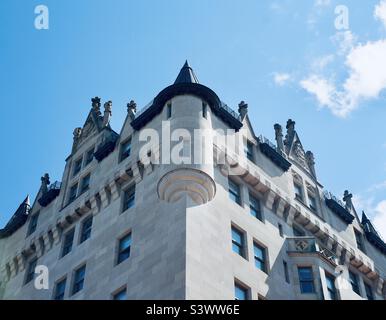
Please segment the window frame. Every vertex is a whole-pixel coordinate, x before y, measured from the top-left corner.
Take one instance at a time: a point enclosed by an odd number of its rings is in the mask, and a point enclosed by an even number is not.
[[[69,189],[68,200],[68,204],[73,203],[71,202],[75,201],[78,196],[78,193],[79,183],[77,182],[73,184]],[[72,191],[75,190],[75,192],[73,196],[72,195]]]
[[[84,264],[80,266],[73,271],[73,279],[71,289],[71,296],[72,296],[78,293],[84,289],[85,280],[86,272],[86,264]],[[83,268],[83,274],[81,279],[77,279],[77,276],[80,270],[82,270]]]
[[[136,183],[132,184],[123,190],[122,204],[122,208],[121,213],[123,213],[132,208],[135,207],[136,197]]]
[[[39,217],[40,213],[40,211],[35,212],[37,213],[32,214],[28,225],[27,233],[27,237],[34,233],[36,231],[38,224]]]
[[[166,112],[166,118],[167,120],[172,118],[172,103],[170,102],[167,103]]]
[[[339,294],[338,290],[335,284],[336,278],[336,277],[325,271],[326,285],[327,291],[329,295],[330,300],[331,300],[335,301],[338,300]],[[330,286],[329,285],[329,284],[333,286],[332,287]]]
[[[255,145],[251,141],[247,139],[245,145],[245,147],[244,152],[246,157],[249,161],[254,162],[254,147]]]
[[[67,277],[65,277],[55,282],[55,284],[53,294],[52,300],[64,300],[65,294],[67,283]],[[64,281],[64,286],[61,299],[58,299],[58,291],[59,285],[63,283]]]
[[[244,231],[237,227],[233,225],[231,225],[231,237],[232,251],[238,255],[245,259],[247,259],[246,239],[246,235]],[[237,234],[240,238],[240,243],[234,238],[234,234]],[[237,246],[238,250],[234,250]]]
[[[117,244],[117,248],[116,261],[115,265],[118,265],[129,259],[131,255],[132,239],[132,233],[133,232],[129,231],[123,235],[119,238],[118,239]],[[123,249],[121,248],[121,244],[125,238],[129,238],[128,243],[129,241],[129,246]],[[121,259],[122,255],[126,255],[123,258],[122,257]]]
[[[315,283],[315,279],[312,266],[299,266],[297,267],[298,271],[299,285],[301,295],[302,294],[315,294],[316,292]],[[311,271],[310,273],[311,277],[309,278],[302,278],[301,270],[307,270]],[[311,291],[307,291],[303,285],[304,284],[310,284],[312,289]]]
[[[253,243],[253,248],[254,264],[256,268],[267,274],[268,274],[269,270],[268,259],[268,251],[267,247],[263,245],[256,240],[254,240]],[[257,249],[261,251],[262,255],[262,257],[257,256],[256,253],[255,249]],[[257,260],[259,264],[260,263],[262,267],[257,266]]]
[[[242,206],[241,193],[241,185],[240,185],[232,180],[233,179],[228,179],[228,195],[231,200],[241,206]],[[234,186],[237,192],[234,192],[233,188]],[[232,197],[233,195],[235,198],[234,200]]]
[[[131,156],[132,146],[132,137],[130,136],[121,143],[120,145],[119,162],[121,162],[130,157]],[[128,145],[129,147],[129,148],[127,147]]]
[[[372,286],[373,285],[371,285],[365,281],[364,282],[364,286],[367,300],[371,301],[375,300],[374,292]]]
[[[70,253],[71,253],[74,245],[75,229],[75,227],[74,227],[63,234],[63,242],[60,255],[60,258],[62,258],[66,256]],[[67,240],[70,235],[72,236],[71,239],[71,245],[67,244]],[[69,247],[71,248],[67,249],[65,249]],[[69,251],[64,251],[67,250]]]
[[[301,202],[302,203],[304,203],[304,191],[303,187],[301,183],[297,181],[294,181],[293,183],[294,187],[295,199]]]
[[[93,224],[93,216],[91,213],[89,216],[84,219],[83,220],[81,223],[80,233],[79,240],[79,244],[81,244],[89,239],[91,236]],[[86,229],[87,233],[85,232],[86,222],[87,224],[90,220],[91,222],[91,223],[87,230]],[[86,233],[86,238],[85,236]]]
[[[72,177],[75,177],[76,176],[81,172],[82,168],[83,160],[83,156],[82,156],[78,158],[74,161],[74,163],[72,175]]]
[[[251,288],[248,286],[240,282],[239,280],[235,279],[234,280],[234,300],[237,301],[250,300],[251,294]],[[238,290],[243,293],[244,297],[243,299],[238,299],[237,296],[237,290]]]
[[[349,271],[349,280],[353,293],[354,291],[357,295],[362,296],[361,293],[359,280],[359,276],[355,273],[350,270]]]
[[[26,271],[24,282],[24,285],[26,285],[34,280],[36,275],[35,272],[35,270],[37,266],[38,258],[35,256],[28,261],[28,265]]]
[[[208,110],[208,106],[206,102],[202,102],[202,117],[206,119],[207,119]]]
[[[122,288],[116,290],[116,291],[112,293],[112,300],[117,301],[123,301],[127,300],[127,288],[128,287],[125,286],[121,287]],[[125,297],[125,299],[115,299],[121,294],[124,293]]]
[[[84,165],[85,167],[87,166],[93,161],[94,157],[95,150],[95,146],[94,146],[91,148],[87,151],[86,150],[85,157],[85,161],[84,159],[85,163]],[[90,156],[91,153],[91,158]]]
[[[84,193],[90,189],[91,173],[87,173],[89,174],[84,175],[81,179],[79,187],[79,195],[83,194]],[[84,182],[87,181],[87,185],[85,187]]]
[[[262,222],[264,222],[262,208],[261,201],[250,192],[249,193],[249,210],[251,215],[257,219]],[[258,208],[254,207],[257,206]]]

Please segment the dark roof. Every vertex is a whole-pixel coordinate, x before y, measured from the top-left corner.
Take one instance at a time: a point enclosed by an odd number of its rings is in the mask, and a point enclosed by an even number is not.
[[[30,204],[29,197],[28,195],[26,198],[20,205],[14,214],[4,228],[5,229],[0,229],[0,238],[4,238],[10,236],[22,226],[23,226],[27,219],[30,208]]]
[[[384,254],[386,254],[386,244],[380,236],[374,227],[370,220],[364,212],[363,211],[362,218],[362,223],[365,233],[367,240],[373,245],[380,251]]]
[[[174,83],[174,84],[185,83],[196,83],[198,84],[199,82],[192,68],[189,65],[187,60],[184,65],[180,71]]]
[[[232,128],[238,131],[243,125],[238,115],[223,104],[215,92],[209,88],[199,83],[191,67],[185,62],[174,84],[167,87],[160,92],[154,99],[150,105],[138,113],[135,118],[131,123],[132,127],[136,130],[139,130],[161,112],[166,102],[178,95],[190,94],[199,97],[209,104],[214,113]]]

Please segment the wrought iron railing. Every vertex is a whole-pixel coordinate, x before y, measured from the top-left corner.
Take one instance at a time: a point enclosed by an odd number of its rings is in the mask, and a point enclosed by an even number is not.
[[[238,114],[226,104],[225,103],[221,101],[220,108],[221,108],[227,112],[233,117],[238,120],[241,121],[241,118],[239,114]]]
[[[55,182],[49,185],[48,190],[48,191],[53,190],[59,190],[61,189],[61,185],[62,183],[58,181],[55,181]]]
[[[328,191],[324,191],[323,194],[325,198],[326,199],[333,200],[338,203],[338,204],[344,208],[346,207],[344,203],[338,198],[330,192]]]
[[[315,237],[295,237],[293,238],[287,238],[287,251],[290,253],[305,253],[303,254],[317,253],[319,254],[332,263],[337,264],[337,257],[333,252],[326,248],[317,241]]]

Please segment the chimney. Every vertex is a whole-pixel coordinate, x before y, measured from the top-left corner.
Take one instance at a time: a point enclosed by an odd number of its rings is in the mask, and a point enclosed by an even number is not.
[[[244,121],[244,119],[248,112],[248,104],[247,104],[243,101],[242,100],[239,104],[239,108],[238,111],[242,121],[243,119]]]
[[[275,124],[274,126],[275,134],[275,138],[277,143],[277,147],[280,151],[284,151],[283,139],[282,126],[279,124]]]

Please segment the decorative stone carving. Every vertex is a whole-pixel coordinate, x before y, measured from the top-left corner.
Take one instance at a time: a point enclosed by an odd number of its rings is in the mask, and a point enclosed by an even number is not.
[[[202,171],[195,169],[185,169],[180,168],[169,172],[160,179],[157,189],[158,193],[158,197],[162,200],[169,202],[176,202],[184,196],[188,196],[198,205],[204,204],[212,200],[216,193],[216,187],[215,183],[211,177]]]
[[[238,110],[241,120],[243,120],[246,116],[248,112],[248,104],[243,101],[241,101],[238,106],[239,107]]]
[[[91,99],[92,103],[92,109],[97,116],[100,116],[101,114],[100,109],[101,105],[100,101],[101,99],[99,97],[95,97]]]
[[[279,124],[275,124],[274,126],[275,134],[275,138],[277,143],[277,147],[280,151],[284,151],[283,136],[282,130],[282,126]]]
[[[103,125],[104,127],[109,125],[112,114],[112,101],[109,101],[104,104],[104,110]]]
[[[48,187],[50,183],[49,173],[45,173],[43,177],[41,177],[41,189],[43,193],[46,193],[48,191]]]
[[[127,110],[129,117],[133,120],[135,119],[135,115],[137,111],[137,106],[134,100],[131,100],[127,105]]]

